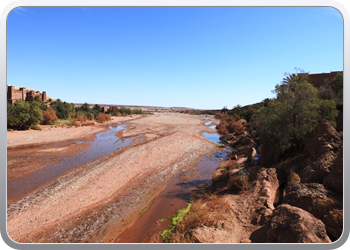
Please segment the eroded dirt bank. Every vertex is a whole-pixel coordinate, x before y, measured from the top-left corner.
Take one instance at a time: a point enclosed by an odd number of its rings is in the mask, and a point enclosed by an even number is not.
[[[143,138],[139,143],[124,148],[85,164],[63,175],[22,198],[8,205],[8,216],[7,227],[9,236],[15,241],[20,242],[108,242],[114,239],[116,235],[116,227],[121,229],[134,218],[163,187],[166,180],[178,170],[191,164],[200,157],[216,151],[217,147],[201,136],[201,132],[208,129],[203,121],[192,116],[177,114],[158,114],[128,121],[128,129],[119,133],[119,137],[129,137],[142,134]],[[77,132],[76,136],[68,135],[64,137],[61,128],[48,130],[49,135],[44,136],[38,135],[48,131],[34,131],[38,133],[34,140],[25,143],[25,139],[17,135],[8,137],[8,146],[30,145],[32,143],[50,143],[51,138],[80,139],[92,127],[80,128],[83,132]],[[107,128],[102,126],[95,128],[93,134],[98,130],[102,131]]]

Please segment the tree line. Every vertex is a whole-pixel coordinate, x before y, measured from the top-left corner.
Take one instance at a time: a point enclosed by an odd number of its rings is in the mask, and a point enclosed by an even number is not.
[[[45,125],[54,124],[60,120],[65,120],[67,124],[78,126],[79,125],[92,125],[86,122],[94,120],[98,122],[103,122],[111,119],[111,116],[124,116],[132,114],[143,114],[142,109],[132,109],[124,107],[123,106],[110,112],[109,108],[106,113],[103,112],[103,108],[96,103],[91,109],[89,104],[85,103],[79,107],[75,107],[73,103],[69,103],[58,99],[53,101],[49,100],[47,104],[43,102],[36,96],[33,101],[16,100],[13,105],[7,103],[7,128],[13,129],[24,130],[31,128],[34,129],[40,129],[39,124]]]

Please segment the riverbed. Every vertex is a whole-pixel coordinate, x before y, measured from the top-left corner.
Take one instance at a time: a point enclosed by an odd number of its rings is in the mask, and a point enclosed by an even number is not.
[[[185,207],[191,200],[191,193],[195,187],[205,184],[210,185],[212,184],[211,177],[212,173],[218,168],[220,164],[229,152],[228,148],[222,148],[217,152],[201,158],[191,170],[181,172],[175,175],[168,180],[164,189],[160,194],[153,199],[140,216],[133,224],[125,230],[115,239],[114,243],[160,243],[162,242],[160,234],[164,230],[168,229],[168,225],[170,224],[170,220],[163,220],[175,215],[176,211]],[[216,133],[205,133],[201,134],[211,142],[215,143],[219,142],[220,135]],[[205,122],[205,125],[209,125],[212,122]]]
[[[52,180],[25,194],[7,205],[7,230],[9,235],[14,241],[23,243],[30,242],[52,243],[57,242],[85,243],[90,242],[112,242],[118,237],[118,233],[113,236],[115,228],[121,230],[141,212],[147,210],[151,201],[155,199],[165,187],[167,180],[183,170],[188,169],[194,170],[195,165],[200,159],[217,151],[218,147],[203,137],[201,133],[208,130],[210,125],[205,126],[203,121],[189,115],[169,113],[160,113],[155,115],[127,121],[128,128],[117,132],[120,139],[125,138],[125,142],[133,137],[133,142],[127,146],[117,149],[110,153],[103,150],[97,150],[99,144],[94,144],[97,138],[103,141],[102,136],[89,137],[88,141],[82,137],[69,138],[76,141],[58,142],[67,144],[50,145],[37,142],[50,139],[53,144],[61,139],[63,134],[83,134],[78,131],[96,131],[99,127],[85,128],[62,128],[40,131],[17,131],[8,137],[8,145],[14,145],[16,141],[28,143],[17,147],[18,153],[24,152],[21,147],[26,148],[28,152],[37,153],[34,148],[40,147],[42,155],[49,154],[54,149],[57,157],[71,157],[75,154],[70,152],[73,144],[88,153],[88,148],[106,155],[101,156],[75,167],[62,167],[70,170],[60,174]],[[185,184],[175,186],[192,189],[192,185],[211,178],[197,179],[195,170],[191,175],[185,178],[186,174],[181,177],[190,180]],[[107,145],[112,146],[115,141],[107,139]],[[185,200],[187,196],[181,194],[180,200]],[[106,127],[102,124],[101,131],[106,131]],[[28,140],[29,133],[33,139]],[[49,139],[44,135],[52,135]],[[58,166],[60,161],[56,161],[58,170]],[[38,161],[42,160],[37,156]]]

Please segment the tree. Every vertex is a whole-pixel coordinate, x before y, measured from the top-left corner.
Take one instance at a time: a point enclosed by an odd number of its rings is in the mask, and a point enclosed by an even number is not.
[[[318,98],[318,90],[307,81],[307,74],[303,73],[304,74],[292,74],[283,79],[282,83],[280,85],[276,85],[274,92],[278,96],[274,99],[271,99],[268,105],[262,108],[256,113],[255,120],[257,131],[262,137],[274,138],[278,139],[285,148],[289,147],[293,147],[300,150],[305,137],[317,124],[320,119],[327,118],[330,122],[334,121],[336,113],[334,102],[322,101]]]
[[[40,109],[41,103],[39,102],[34,101],[30,102],[26,102],[22,100],[16,100],[15,104],[11,107],[8,106],[8,111],[7,116],[8,114],[7,126],[10,127],[21,129],[27,129],[31,127],[32,125],[36,125],[40,123],[42,119],[42,110]]]
[[[85,103],[81,106],[82,110],[87,111],[91,110],[90,109],[89,105],[87,104],[89,103]]]
[[[10,127],[17,127],[19,124],[20,120],[17,113],[15,108],[14,107],[14,106],[9,103],[7,103],[7,126]]]
[[[62,102],[59,98],[51,103],[51,107],[54,111],[55,109],[56,114],[59,119],[67,119],[70,115],[75,113],[75,108],[73,104],[72,103]]]
[[[221,111],[221,113],[223,113],[227,114],[228,109],[227,106],[224,106]]]
[[[102,112],[102,107],[100,105],[96,104],[95,104],[92,109],[98,111],[98,112]]]

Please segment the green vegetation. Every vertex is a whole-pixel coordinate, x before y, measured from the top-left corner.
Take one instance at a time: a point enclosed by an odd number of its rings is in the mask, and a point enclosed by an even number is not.
[[[286,77],[281,84],[276,86],[273,92],[277,94],[277,97],[272,99],[255,113],[254,120],[254,125],[259,136],[266,138],[274,138],[279,140],[284,148],[290,148],[301,149],[304,138],[317,124],[322,119],[326,119],[335,126],[335,119],[338,113],[334,100],[328,100],[320,99],[318,90],[308,82],[308,74],[293,74]]]
[[[230,206],[224,196],[220,196],[213,194],[209,192],[206,192],[201,195],[202,196],[193,202],[191,207],[184,218],[178,223],[176,227],[168,236],[164,242],[177,243],[194,243],[198,242],[196,238],[192,235],[191,230],[203,226],[215,228],[219,228],[223,225],[219,221],[230,219],[231,215],[232,216],[230,212],[231,210]]]
[[[21,130],[29,129],[31,126],[39,124],[42,120],[43,116],[42,111],[40,108],[41,107],[41,103],[36,101],[29,102],[25,102],[21,100],[17,100],[14,105],[12,105],[8,103],[7,106],[7,124],[8,128],[20,129]]]
[[[140,114],[144,113],[142,111],[142,109],[133,109],[127,108],[123,106],[119,107],[121,108],[118,108],[117,112],[114,113],[118,113],[123,116],[134,114]]]
[[[73,117],[75,113],[75,108],[73,104],[71,103],[63,102],[59,99],[55,100],[56,101],[51,102],[51,107],[54,111],[55,109],[56,114],[59,119],[68,119]]]
[[[179,210],[177,211],[175,216],[171,217],[172,222],[170,227],[168,230],[164,230],[161,234],[162,238],[162,241],[165,242],[169,239],[168,238],[175,229],[177,224],[181,222],[181,221],[189,211],[192,205],[192,202],[188,203],[187,207]]]
[[[79,107],[75,107],[73,103],[68,103],[58,99],[54,101],[50,100],[46,103],[42,102],[38,96],[36,96],[33,101],[28,101],[18,100],[12,105],[8,103],[7,106],[7,127],[11,129],[17,129],[24,130],[29,128],[38,130],[41,129],[38,124],[49,125],[61,125],[84,126],[94,125],[93,119],[100,123],[111,120],[112,115],[124,116],[134,114],[143,114],[142,109],[132,109],[123,107],[123,106],[113,113],[108,112],[105,115],[103,108],[96,103],[91,109],[88,103],[85,103]]]
[[[281,83],[276,85],[273,91],[277,96],[274,98],[266,98],[261,103],[245,106],[236,105],[232,110],[228,110],[226,106],[214,116],[221,121],[216,128],[221,135],[230,133],[241,134],[247,131],[254,137],[269,138],[277,139],[281,143],[283,150],[290,149],[293,151],[298,151],[302,148],[305,137],[317,124],[320,120],[324,119],[328,121],[336,128],[336,117],[343,107],[343,73],[338,73],[331,83],[326,79],[321,87],[315,88],[309,81],[309,74],[300,70],[295,74],[288,74]]]

